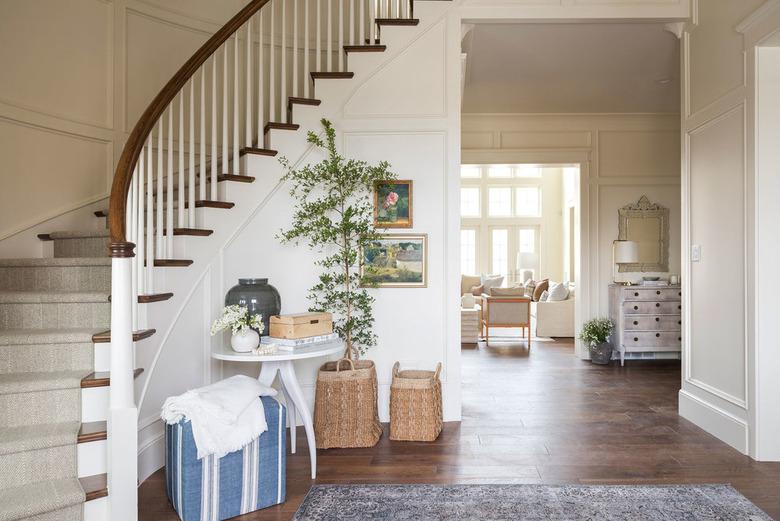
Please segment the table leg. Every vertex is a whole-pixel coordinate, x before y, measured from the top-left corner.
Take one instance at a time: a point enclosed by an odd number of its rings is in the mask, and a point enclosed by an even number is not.
[[[292,400],[300,414],[306,432],[310,455],[311,469],[311,475],[312,479],[316,479],[316,443],[312,417],[307,405],[295,373],[294,366],[292,361],[285,361],[280,363],[280,376],[283,384],[291,396]]]
[[[293,454],[296,452],[296,434],[297,426],[296,407],[294,402],[291,397],[289,391],[282,381],[282,391],[285,397],[285,403],[287,407],[287,413],[290,430],[290,449]]]
[[[260,383],[268,387],[271,387],[276,376],[276,374],[279,369],[278,362],[262,362],[260,373],[258,379]]]

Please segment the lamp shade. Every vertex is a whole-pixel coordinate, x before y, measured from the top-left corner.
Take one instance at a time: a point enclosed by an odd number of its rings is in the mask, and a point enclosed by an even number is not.
[[[635,263],[639,261],[639,252],[638,243],[633,241],[619,240],[613,241],[613,249],[614,263],[618,264]]]
[[[537,264],[539,260],[539,256],[537,253],[527,252],[518,252],[516,259],[516,267],[518,270],[523,269],[535,269]]]

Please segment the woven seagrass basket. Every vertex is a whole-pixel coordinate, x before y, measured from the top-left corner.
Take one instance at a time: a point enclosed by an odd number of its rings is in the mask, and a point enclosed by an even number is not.
[[[361,360],[353,361],[345,358],[336,362],[329,362],[320,367],[317,380],[314,417],[314,424],[317,448],[323,449],[332,448],[344,448],[373,447],[379,440],[382,433],[378,415],[377,392],[377,378],[374,362]]]
[[[393,365],[393,376],[391,385],[390,408],[390,439],[398,441],[433,441],[437,439],[442,429],[442,396],[441,383],[439,377],[441,370],[441,363],[437,364],[436,371],[411,370],[399,371],[399,362]]]

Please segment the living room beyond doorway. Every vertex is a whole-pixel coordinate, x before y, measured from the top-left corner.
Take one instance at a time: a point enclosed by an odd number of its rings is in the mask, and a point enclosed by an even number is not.
[[[461,322],[462,344],[473,345],[481,341],[488,347],[499,344],[520,344],[529,350],[532,339],[573,338],[575,334],[575,300],[579,254],[579,200],[580,166],[575,164],[464,164],[461,169]]]

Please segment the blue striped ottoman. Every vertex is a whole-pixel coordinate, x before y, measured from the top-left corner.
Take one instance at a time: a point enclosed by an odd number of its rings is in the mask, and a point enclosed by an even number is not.
[[[198,459],[190,421],[181,420],[178,424],[166,426],[166,480],[168,497],[182,521],[219,521],[281,503],[285,501],[286,453],[286,411],[284,406],[272,398],[263,396],[261,400],[264,406],[268,430],[243,449],[219,458],[213,455]]]

